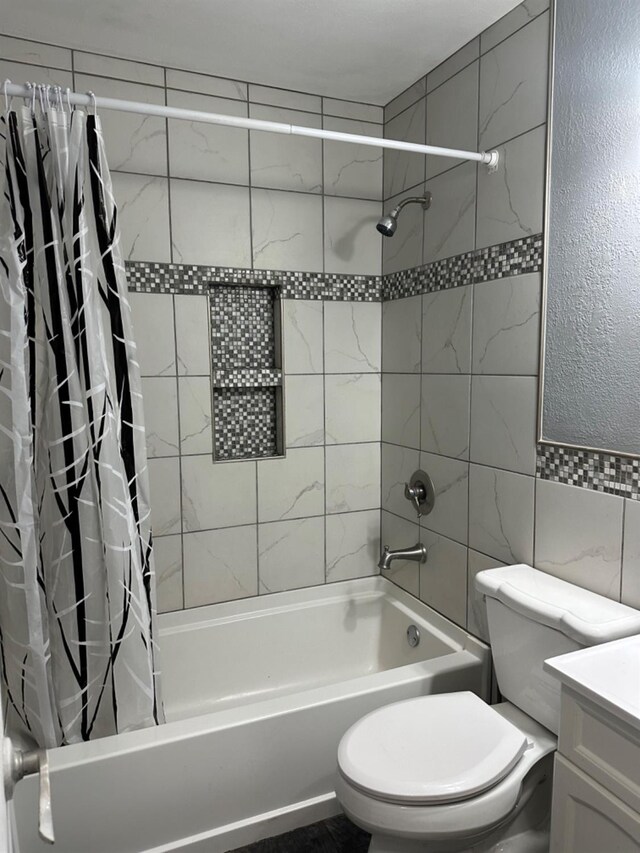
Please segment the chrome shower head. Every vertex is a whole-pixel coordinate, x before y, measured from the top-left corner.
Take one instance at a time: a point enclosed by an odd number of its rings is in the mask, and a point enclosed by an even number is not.
[[[425,211],[430,207],[432,196],[431,192],[426,192],[424,196],[420,197],[411,197],[403,200],[388,214],[382,217],[376,225],[377,230],[384,236],[389,237],[393,236],[397,228],[397,224],[398,216],[403,207],[411,203],[420,203]]]

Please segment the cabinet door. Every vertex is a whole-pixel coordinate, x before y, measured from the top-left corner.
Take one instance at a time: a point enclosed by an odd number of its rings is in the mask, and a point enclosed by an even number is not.
[[[556,754],[554,774],[550,853],[640,853],[640,816],[621,801],[560,756]]]

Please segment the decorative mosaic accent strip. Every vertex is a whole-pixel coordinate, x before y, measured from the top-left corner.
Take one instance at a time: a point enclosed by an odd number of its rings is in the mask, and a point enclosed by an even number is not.
[[[268,288],[222,285],[211,290],[209,298],[211,326],[212,365],[215,370],[261,369],[276,367],[275,356],[276,351],[274,317],[274,305],[277,294],[275,288]]]
[[[387,301],[524,273],[538,271],[542,268],[542,234],[536,235],[473,251],[395,273],[383,276],[383,300]]]
[[[261,287],[278,287],[283,298],[340,301],[356,301],[379,302],[382,297],[382,277],[372,276],[290,271],[264,270],[136,261],[126,261],[126,267],[130,291],[152,293],[207,294],[218,285]]]
[[[538,445],[537,454],[537,478],[577,486],[601,492],[640,500],[640,459],[583,450],[555,445]]]
[[[228,388],[282,386],[282,370],[266,368],[264,369],[254,369],[240,370],[236,369],[228,370],[213,370],[213,386],[217,388]]]
[[[252,388],[214,389],[213,394],[214,422],[214,456],[217,461],[272,456],[277,455],[277,411],[276,388]]]

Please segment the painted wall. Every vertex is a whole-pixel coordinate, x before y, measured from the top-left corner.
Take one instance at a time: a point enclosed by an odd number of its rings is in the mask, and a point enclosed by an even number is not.
[[[385,302],[383,307],[382,540],[392,547],[413,544],[420,536],[430,551],[427,565],[396,564],[387,576],[481,638],[487,638],[483,609],[474,592],[473,579],[479,570],[508,563],[524,562],[610,597],[640,607],[640,502],[535,477],[540,273],[526,273]],[[434,193],[431,209],[423,215],[418,206],[406,208],[396,236],[384,244],[384,271],[388,273],[541,232],[543,219],[548,32],[549,18],[546,0],[528,0],[385,107],[385,135],[464,148],[499,149],[502,159],[499,173],[490,176],[484,167],[426,158],[426,164],[408,155],[388,154],[384,162],[385,206],[426,189]],[[419,465],[432,475],[437,493],[436,510],[419,523],[402,494],[402,484]]]
[[[376,573],[380,520],[380,437],[381,303],[284,300],[284,324],[287,458],[213,464],[212,459],[208,299],[201,295],[131,293],[131,301],[142,370],[160,609],[169,610]],[[128,260],[316,272],[379,275],[381,271],[381,240],[374,227],[381,210],[382,154],[373,149],[104,111],[101,116],[119,211],[124,253]],[[370,135],[382,135],[383,108],[272,88],[0,37],[0,79],[54,83],[102,95],[289,122]]]

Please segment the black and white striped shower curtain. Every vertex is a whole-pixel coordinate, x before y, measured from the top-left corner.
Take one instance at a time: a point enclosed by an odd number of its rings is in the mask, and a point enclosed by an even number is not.
[[[9,719],[46,747],[86,740],[161,722],[162,717],[158,687],[153,560],[141,387],[111,184],[98,117],[76,110],[31,108],[8,111],[1,126],[4,161],[0,207],[0,666]]]

